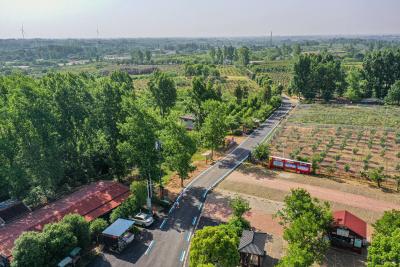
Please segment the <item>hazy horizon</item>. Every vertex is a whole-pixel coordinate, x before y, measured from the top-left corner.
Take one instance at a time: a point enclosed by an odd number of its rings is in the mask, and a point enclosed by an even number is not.
[[[104,39],[129,38],[224,38],[247,37],[262,37],[268,35],[272,31],[274,36],[286,37],[305,36],[367,36],[400,35],[400,1],[394,0],[347,0],[328,1],[312,0],[283,0],[279,1],[257,0],[246,1],[232,0],[205,0],[201,1],[181,0],[171,0],[167,1],[157,0],[150,1],[104,0],[91,1],[79,0],[0,0],[0,39],[7,39],[22,38],[21,28],[23,24],[25,38],[62,39],[90,39],[98,37]]]

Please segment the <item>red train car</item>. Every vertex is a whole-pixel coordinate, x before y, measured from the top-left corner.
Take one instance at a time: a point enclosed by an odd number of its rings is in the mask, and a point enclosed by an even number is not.
[[[270,156],[269,161],[269,167],[272,169],[281,169],[287,171],[292,171],[298,173],[307,174],[311,174],[312,170],[312,166],[311,163],[303,162],[290,159],[272,156]]]

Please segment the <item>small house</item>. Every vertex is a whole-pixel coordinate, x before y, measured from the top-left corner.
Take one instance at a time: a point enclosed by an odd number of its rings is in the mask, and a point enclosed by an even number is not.
[[[335,211],[333,215],[334,221],[331,229],[329,235],[332,245],[339,247],[348,249],[356,252],[361,253],[362,247],[366,245],[367,231],[367,226],[366,222],[349,212],[345,210],[340,211]]]
[[[191,131],[192,130],[194,129],[196,120],[194,116],[192,115],[183,115],[185,116],[180,116],[180,118],[182,122],[186,129]]]
[[[241,266],[262,266],[266,253],[264,249],[267,237],[267,233],[256,232],[248,230],[243,230],[242,235],[240,239],[239,246],[238,250],[240,254],[240,262]]]

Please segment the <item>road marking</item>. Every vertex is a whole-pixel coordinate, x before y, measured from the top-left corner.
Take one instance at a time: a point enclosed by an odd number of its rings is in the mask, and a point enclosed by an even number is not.
[[[175,202],[170,209],[168,213],[171,214],[169,213],[173,213],[172,212],[175,208]]]
[[[192,224],[193,225],[195,225],[197,218],[197,217],[196,215],[193,219]]]
[[[198,206],[199,211],[201,211],[203,206],[203,203],[200,203],[199,208]]]
[[[180,263],[181,261],[182,263],[185,258],[186,251],[184,250],[182,250],[180,257]]]
[[[206,188],[205,190],[202,197],[205,199],[208,192],[208,191]]]
[[[165,218],[160,226],[160,228],[161,230],[167,221],[167,218]]]
[[[146,255],[148,255],[153,246],[155,242],[153,239],[150,244],[149,245],[149,246],[146,251],[145,254]]]
[[[186,238],[187,242],[189,242],[191,238],[192,232],[193,231],[189,231],[187,234]]]

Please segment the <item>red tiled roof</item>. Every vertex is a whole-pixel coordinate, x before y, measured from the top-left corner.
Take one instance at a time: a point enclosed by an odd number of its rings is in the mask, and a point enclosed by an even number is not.
[[[66,197],[56,201],[44,207],[34,211],[8,224],[0,229],[0,252],[8,257],[11,256],[11,252],[15,240],[25,231],[38,231],[42,230],[45,224],[59,221],[66,215],[72,213],[77,213],[85,217],[88,222],[106,213],[121,204],[129,195],[129,188],[119,183],[111,181],[100,181],[95,183],[85,186]]]
[[[337,226],[342,226],[346,227],[357,234],[364,238],[368,237],[367,236],[367,226],[366,222],[349,212],[345,210],[341,210],[343,211],[335,211],[333,215],[334,219],[334,224]]]

